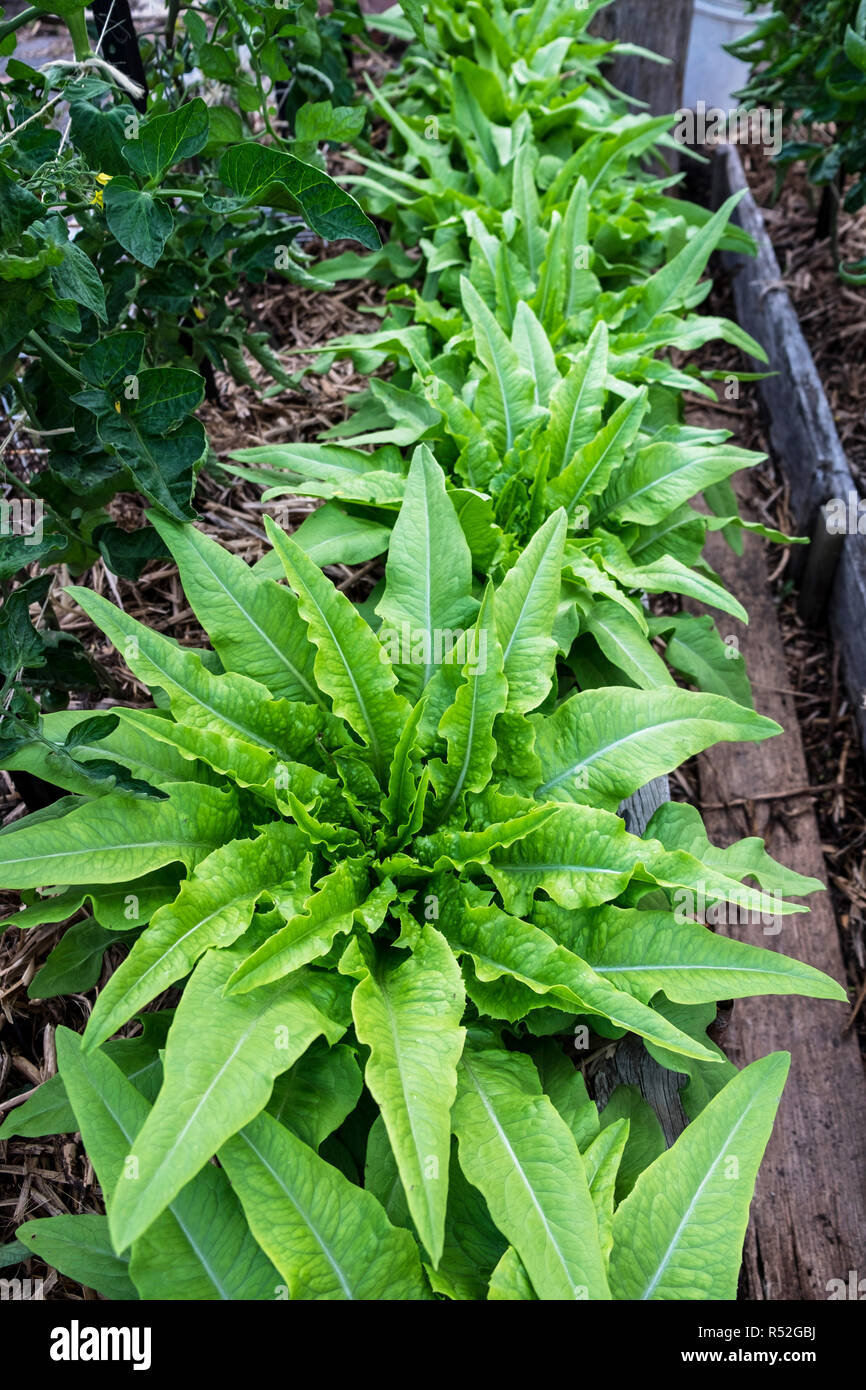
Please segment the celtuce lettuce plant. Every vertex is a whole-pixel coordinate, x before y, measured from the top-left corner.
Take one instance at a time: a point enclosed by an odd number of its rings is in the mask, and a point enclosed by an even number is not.
[[[777,915],[804,910],[784,899],[821,886],[773,862],[756,839],[718,850],[691,808],[663,806],[642,839],[627,833],[615,809],[642,782],[719,740],[763,740],[778,726],[730,699],[680,690],[589,689],[553,703],[566,512],[553,511],[498,585],[473,582],[471,553],[441,471],[425,448],[417,450],[391,540],[378,634],[291,538],[267,523],[288,587],[260,575],[192,527],[154,516],[214,651],[184,650],[85,589],[73,593],[154,693],[155,708],[96,716],[64,711],[44,720],[53,740],[85,724],[77,758],[112,758],[131,780],[103,793],[44,746],[30,745],[9,761],[59,784],[69,795],[0,835],[3,881],[28,895],[16,925],[63,919],[87,901],[107,942],[119,928],[134,935],[131,952],[100,993],[83,1036],[58,1031],[59,1074],[9,1117],[0,1134],[80,1131],[106,1197],[107,1216],[41,1218],[20,1228],[19,1241],[110,1296],[191,1299],[600,1299],[733,1297],[752,1187],[787,1069],[780,1053],[736,1073],[704,1033],[716,1000],[766,992],[844,998],[834,981],[784,955],[718,936],[674,907],[691,893]],[[649,1107],[624,1089],[600,1115],[561,1039],[586,1026],[609,1038],[635,1032],[662,1063],[687,1074],[690,1127],[668,1151]],[[175,1012],[150,1015],[142,1038],[107,1041],[170,986],[186,981]],[[736,1181],[721,1162],[736,1153]]]
[[[544,519],[561,509],[570,536],[563,550],[564,599],[571,600],[560,621],[572,627],[574,672],[582,686],[621,683],[647,688],[673,684],[673,678],[649,639],[662,629],[644,614],[642,594],[669,592],[691,596],[747,622],[746,612],[700,559],[707,530],[724,529],[735,537],[745,528],[779,541],[790,539],[757,523],[742,522],[728,480],[733,471],[759,463],[761,455],[725,443],[727,432],[671,423],[654,430],[648,389],[622,389],[622,400],[613,402],[608,332],[601,321],[584,348],[559,361],[530,305],[519,303],[509,340],[467,280],[462,281],[472,327],[472,357],[460,371],[466,383],[460,395],[430,364],[416,393],[389,387],[412,404],[400,403],[401,420],[380,447],[364,453],[365,435],[350,445],[293,443],[238,450],[240,475],[269,486],[265,500],[297,492],[330,499],[330,509],[306,522],[312,552],[327,562],[366,556],[365,542],[381,550],[408,484],[409,463],[393,445],[419,436],[450,460],[451,491],[477,574],[504,573]],[[723,641],[711,619],[680,615],[675,622],[677,641],[666,650],[670,666],[702,688],[752,704],[749,683],[737,651]],[[717,499],[722,516],[700,511],[690,503],[701,492]]]

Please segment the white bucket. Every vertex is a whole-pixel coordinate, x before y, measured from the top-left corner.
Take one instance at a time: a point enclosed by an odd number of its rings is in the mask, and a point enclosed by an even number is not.
[[[708,107],[720,107],[727,110],[737,105],[732,94],[746,84],[749,66],[724,51],[723,45],[737,40],[752,30],[770,9],[763,8],[747,13],[741,0],[695,0],[690,39],[683,82],[683,107],[695,108],[700,100]]]

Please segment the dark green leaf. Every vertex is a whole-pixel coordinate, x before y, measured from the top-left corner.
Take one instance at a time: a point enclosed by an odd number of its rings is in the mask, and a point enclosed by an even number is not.
[[[158,201],[150,193],[139,190],[133,180],[125,176],[117,176],[105,187],[104,204],[107,225],[122,248],[137,260],[152,268],[158,263],[173,228],[172,214],[165,202]]]

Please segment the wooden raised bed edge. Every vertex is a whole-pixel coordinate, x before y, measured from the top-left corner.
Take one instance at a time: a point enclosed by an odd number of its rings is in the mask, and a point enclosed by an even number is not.
[[[680,1100],[680,1091],[685,1074],[663,1068],[648,1052],[641,1038],[627,1034],[591,1074],[592,1091],[599,1108],[604,1108],[618,1084],[635,1085],[653,1108],[661,1124],[667,1146],[671,1146],[686,1127],[687,1119]],[[645,785],[620,804],[617,814],[622,817],[628,832],[641,837],[656,808],[671,800],[668,776],[660,776]]]
[[[812,538],[813,545],[796,549],[792,571],[801,584],[801,614],[814,626],[826,611],[830,630],[841,651],[844,678],[858,725],[862,748],[866,750],[866,536],[855,529],[840,535],[828,528],[824,505],[835,499],[857,518],[859,493],[833,420],[831,408],[787,289],[760,210],[750,191],[737,147],[729,145],[719,147],[713,161],[713,203],[717,208],[730,193],[746,190],[733,217],[753,237],[758,247],[757,260],[730,252],[723,253],[723,264],[730,270],[738,321],[766,350],[773,375],[757,384],[768,417],[771,448],[789,486],[796,529]],[[866,529],[866,503],[858,509]]]

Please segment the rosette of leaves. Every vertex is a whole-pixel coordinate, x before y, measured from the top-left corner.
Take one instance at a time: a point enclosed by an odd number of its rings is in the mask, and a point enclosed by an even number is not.
[[[469,329],[458,350],[427,359],[423,327],[386,327],[371,336],[371,350],[352,340],[355,360],[378,348],[412,364],[385,381],[375,378],[347,428],[355,428],[347,443],[267,445],[236,451],[230,470],[267,488],[265,500],[297,492],[328,499],[328,506],[305,522],[298,537],[322,563],[364,560],[382,552],[413,473],[397,447],[418,440],[429,442],[448,471],[452,495],[477,574],[502,574],[545,518],[562,508],[569,536],[563,552],[564,606],[559,615],[561,637],[571,629],[571,668],[582,687],[619,683],[650,689],[674,683],[650,639],[674,632],[665,652],[671,667],[700,688],[752,704],[748,680],[737,650],[723,641],[711,619],[681,615],[667,623],[647,617],[641,598],[646,593],[670,592],[688,595],[743,620],[744,609],[700,559],[707,531],[721,529],[738,550],[744,528],[783,543],[791,538],[741,519],[729,476],[760,461],[760,455],[728,444],[729,433],[679,423],[675,387],[638,387],[619,376],[621,359],[611,349],[611,335],[602,320],[583,349],[556,352],[531,302],[519,302],[507,333],[466,277],[461,284]],[[705,513],[691,504],[701,493],[711,508]]]
[[[598,322],[608,327],[612,365],[627,384],[652,388],[659,413],[674,391],[690,390],[715,400],[713,390],[696,370],[677,369],[666,355],[672,348],[685,353],[719,338],[766,362],[766,354],[753,338],[728,319],[694,312],[710,291],[712,281],[703,278],[711,256],[737,229],[729,222],[740,196],[735,194],[714,215],[673,199],[667,225],[677,230],[665,243],[662,264],[646,274],[637,255],[618,265],[619,288],[607,290],[594,247],[606,223],[592,212],[591,182],[579,169],[559,191],[558,200],[542,199],[536,186],[532,149],[525,146],[514,160],[513,175],[521,180],[520,199],[515,191],[516,209],[490,230],[476,208],[464,211],[460,221],[466,237],[450,244],[447,260],[438,258],[434,242],[426,244],[428,273],[420,289],[408,284],[394,285],[388,296],[394,303],[378,334],[341,336],[316,349],[330,366],[333,354],[352,355],[367,371],[387,360],[414,361],[413,352],[457,361],[477,321],[466,304],[465,279],[505,332],[511,334],[520,303],[530,306],[552,348],[565,353],[586,342]],[[737,237],[738,249],[749,252],[754,247]],[[336,275],[341,258],[328,271]]]
[[[648,688],[672,680],[649,640],[663,631],[647,622],[640,599],[647,592],[682,592],[744,617],[700,559],[706,529],[722,529],[737,550],[743,525],[728,477],[759,458],[729,445],[724,431],[698,431],[683,423],[682,391],[689,389],[715,399],[709,382],[669,361],[670,348],[686,351],[719,336],[762,358],[762,349],[732,322],[694,312],[711,286],[702,277],[713,249],[743,235],[730,224],[734,198],[714,215],[668,196],[640,170],[640,158],[663,139],[664,119],[603,117],[606,92],[553,101],[551,86],[517,118],[529,60],[518,23],[509,64],[488,73],[464,57],[434,66],[415,53],[420,82],[432,85],[426,107],[397,84],[400,100],[382,105],[406,151],[407,175],[380,164],[362,184],[375,207],[389,178],[399,194],[386,208],[400,236],[419,239],[427,272],[421,288],[397,283],[380,331],[337,338],[320,350],[322,366],[348,355],[360,372],[394,369],[348,400],[352,417],[324,435],[327,445],[275,445],[237,453],[241,475],[269,488],[266,498],[299,491],[331,500],[299,535],[322,561],[360,561],[378,554],[405,486],[407,468],[396,448],[428,441],[449,474],[477,573],[497,572],[555,507],[565,506],[572,535],[566,556],[573,586],[576,676],[586,686],[620,682]],[[668,659],[676,671],[701,688],[751,703],[748,681],[734,646],[723,642],[710,619],[682,616],[666,627]],[[444,105],[448,120],[433,140],[423,118]],[[358,258],[340,257],[330,266],[333,274],[359,272]],[[396,263],[382,255],[374,272],[387,278]],[[558,74],[564,50],[555,44],[549,57]],[[711,511],[706,515],[689,504],[701,492]],[[452,198],[451,215],[442,217],[442,199]]]
[[[122,788],[102,792],[33,745],[6,761],[55,782],[69,794],[52,819],[28,818],[0,835],[2,882],[28,896],[15,925],[62,920],[86,903],[106,932],[147,923],[99,996],[83,1037],[58,1034],[59,1076],[41,1107],[31,1101],[5,1124],[80,1130],[107,1197],[108,1219],[99,1227],[100,1277],[124,1275],[130,1297],[331,1298],[731,1297],[754,1178],[786,1067],[778,1055],[736,1075],[703,1033],[715,1000],[766,991],[844,999],[837,984],[801,962],[714,934],[673,905],[683,892],[782,914],[803,909],[786,899],[820,886],[773,862],[756,839],[717,850],[690,808],[663,808],[644,839],[628,834],[615,808],[645,780],[718,740],[764,739],[778,726],[728,699],[682,691],[591,690],[551,706],[565,515],[553,514],[498,587],[473,585],[470,553],[437,466],[421,456],[426,502],[406,500],[391,545],[378,634],[292,539],[268,522],[288,587],[262,577],[192,527],[155,517],[214,651],[185,650],[84,589],[75,595],[158,697],[154,710],[115,710],[119,722],[94,748],[164,795],[147,801]],[[641,1104],[600,1117],[556,1038],[586,1026],[609,1038],[636,1032],[664,1063],[689,1074],[694,1123],[670,1153],[627,1136],[658,1128]],[[188,979],[165,1038],[160,1085],[151,1106],[113,1057],[108,1038],[164,991]],[[722,1183],[718,1160],[736,1131],[740,1179]],[[75,728],[77,713],[45,719],[52,734]],[[667,1196],[665,1221],[648,1218],[659,1190]]]

